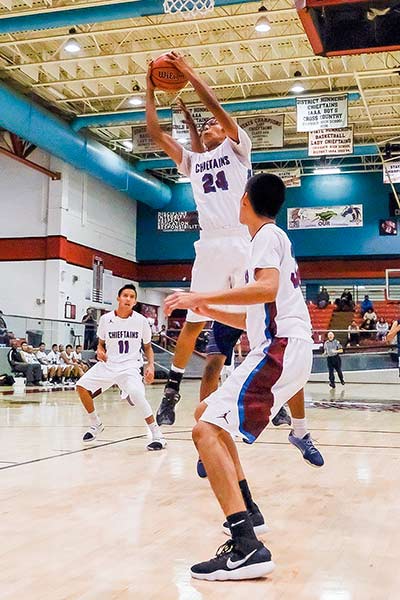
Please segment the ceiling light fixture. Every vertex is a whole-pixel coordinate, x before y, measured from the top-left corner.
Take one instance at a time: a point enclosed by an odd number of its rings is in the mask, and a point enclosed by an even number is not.
[[[180,176],[177,180],[177,183],[190,183],[190,179],[187,177]]]
[[[295,82],[291,88],[290,91],[297,94],[301,93],[305,91],[305,88],[300,81],[296,82]],[[294,77],[299,78],[301,78],[302,74],[300,71],[295,71],[294,76]]]
[[[143,103],[143,99],[139,97],[135,96],[130,98],[129,97],[128,103],[132,106],[141,106]]]
[[[133,147],[133,144],[131,140],[124,140],[123,139],[122,144],[127,150],[132,151]]]
[[[258,9],[258,13],[262,13],[261,14],[257,21],[255,25],[255,29],[256,31],[261,33],[265,33],[269,32],[271,28],[271,24],[266,14],[267,10],[263,5]]]
[[[312,172],[316,175],[325,175],[340,174],[342,170],[338,167],[321,167],[319,168],[315,168]]]
[[[80,51],[81,47],[78,41],[73,37],[69,37],[64,46],[64,50],[70,53],[76,53]],[[76,33],[76,29],[72,27],[69,31],[69,33],[73,35],[74,34]]]

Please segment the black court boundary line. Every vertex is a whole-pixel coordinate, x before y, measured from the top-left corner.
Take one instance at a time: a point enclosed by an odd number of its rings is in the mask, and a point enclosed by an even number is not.
[[[128,441],[147,437],[147,433],[139,435],[112,441],[83,448],[76,450],[63,452],[58,454],[22,462],[18,463],[8,464],[6,465],[8,466],[0,467],[0,471],[8,469],[27,465],[45,461],[57,458],[71,455],[88,451],[93,450],[107,446],[114,445],[119,443]],[[182,432],[180,433],[191,433],[191,428],[190,430]],[[164,435],[167,435],[174,432],[165,432]]]

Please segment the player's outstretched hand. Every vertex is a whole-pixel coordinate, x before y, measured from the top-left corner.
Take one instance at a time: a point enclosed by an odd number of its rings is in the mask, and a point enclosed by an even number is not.
[[[146,78],[146,85],[147,89],[149,89],[153,91],[155,90],[155,86],[152,79],[151,74],[152,67],[153,63],[153,60],[151,60],[148,66],[148,68]]]
[[[171,51],[166,54],[167,59],[171,64],[188,78],[193,72],[192,68],[185,60],[184,56],[175,51]]]
[[[165,301],[164,308],[164,312],[166,316],[170,316],[172,312],[176,309],[193,309],[200,306],[204,305],[204,301],[201,294],[193,292],[176,292],[168,296]]]
[[[147,384],[152,384],[154,381],[154,375],[155,377],[154,369],[154,365],[147,365],[144,370],[144,382]]]

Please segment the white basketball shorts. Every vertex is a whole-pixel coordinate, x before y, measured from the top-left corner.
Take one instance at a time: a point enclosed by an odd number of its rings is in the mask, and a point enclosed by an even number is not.
[[[119,365],[109,364],[106,362],[98,362],[90,369],[78,380],[76,385],[86,389],[96,396],[105,391],[114,385],[118,386],[125,396],[129,396],[132,401],[136,404],[141,405],[145,402],[145,390],[142,377],[137,365],[123,363]]]
[[[249,443],[253,443],[284,404],[293,396],[304,387],[310,376],[312,364],[312,343],[301,339],[293,338],[274,338],[270,343],[255,349],[251,351],[241,365],[237,367],[220,388],[205,399],[207,406],[200,420],[216,425],[234,435],[246,439]]]
[[[245,286],[245,274],[249,259],[250,244],[248,239],[241,231],[228,229],[216,234],[206,234],[202,232],[201,239],[194,243],[196,255],[192,270],[191,281],[191,291],[198,292],[211,292]],[[189,310],[185,319],[189,322],[204,322],[204,317],[197,315]],[[227,310],[231,312],[246,312],[243,306],[217,306],[221,310]]]

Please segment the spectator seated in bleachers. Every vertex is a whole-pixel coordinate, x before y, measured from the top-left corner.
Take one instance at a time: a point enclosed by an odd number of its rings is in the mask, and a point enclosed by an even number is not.
[[[361,325],[361,329],[367,330],[371,330],[375,329],[375,327],[377,320],[377,316],[373,309],[369,308],[363,315],[363,321]]]
[[[41,343],[38,348],[36,352],[36,357],[42,368],[43,375],[46,373],[48,382],[54,385],[60,382],[61,370],[57,365],[51,363],[46,352],[46,347],[45,343]]]
[[[71,366],[66,364],[61,360],[60,355],[59,348],[58,344],[53,344],[51,350],[48,354],[47,357],[51,364],[57,366],[57,374],[58,380],[62,385],[70,383],[68,379],[70,375],[71,370]],[[60,347],[64,350],[63,346]]]
[[[330,300],[329,294],[326,288],[322,286],[322,288],[318,295],[317,296],[317,300],[316,298],[318,308],[322,309],[327,307],[326,306],[329,304]]]
[[[42,385],[42,372],[40,364],[34,363],[29,363],[24,360],[21,349],[18,346],[17,340],[15,338],[11,340],[11,349],[8,354],[8,361],[13,373],[17,374],[22,373],[26,378],[27,382],[27,386],[31,386]]]
[[[379,341],[385,341],[386,339],[387,334],[389,330],[389,325],[385,319],[384,317],[380,317],[377,322],[375,327],[376,329],[376,339]]]
[[[72,359],[72,346],[68,344],[66,348],[60,343],[58,348],[59,352],[60,365],[64,367],[64,371],[65,381],[69,384],[73,385],[78,376],[78,371],[77,365],[75,365]]]
[[[79,365],[79,366],[82,370],[84,373],[89,369],[91,365],[82,359],[82,346],[78,344],[72,354],[72,359],[75,364]]]
[[[354,319],[348,327],[348,340],[347,347],[356,346],[358,347],[360,344],[360,329],[355,320]]]
[[[343,311],[345,312],[354,310],[354,304],[352,295],[349,289],[344,289],[343,293],[342,293],[341,297],[336,299],[335,302],[338,311]]]
[[[365,294],[364,299],[361,303],[360,307],[361,309],[361,314],[363,315],[370,309],[374,310],[374,307],[372,301],[370,300],[368,295],[366,295]]]

